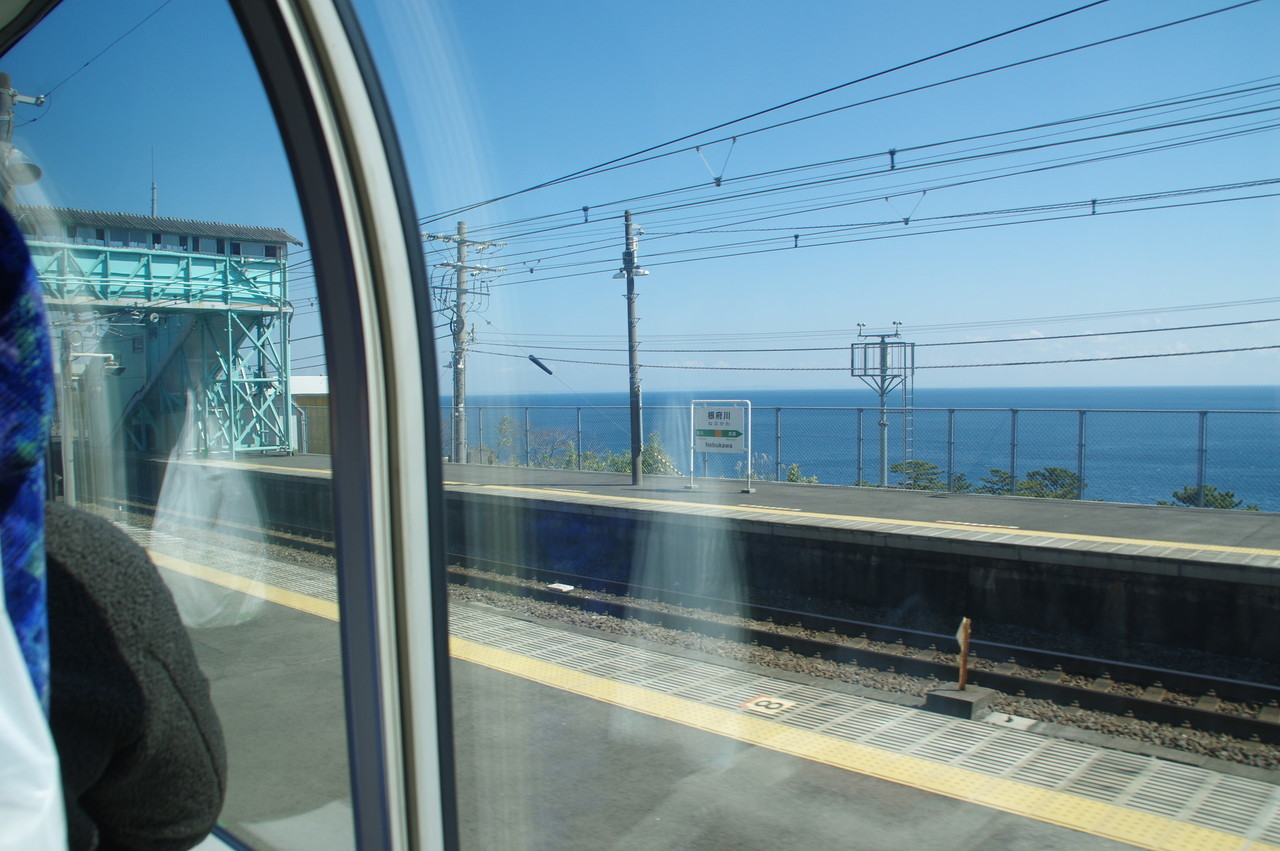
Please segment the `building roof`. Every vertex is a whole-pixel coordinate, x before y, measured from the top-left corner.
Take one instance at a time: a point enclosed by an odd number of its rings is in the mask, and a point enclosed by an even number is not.
[[[73,224],[89,227],[109,229],[123,229],[184,234],[210,238],[222,238],[241,241],[302,244],[298,238],[279,228],[238,225],[116,212],[89,211],[71,208],[19,205],[14,213],[19,222],[25,219],[53,226]]]

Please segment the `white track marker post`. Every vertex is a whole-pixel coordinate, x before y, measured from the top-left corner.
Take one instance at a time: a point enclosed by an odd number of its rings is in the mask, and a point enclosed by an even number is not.
[[[957,631],[956,636],[960,649],[958,660],[959,669],[958,690],[965,690],[968,674],[968,660],[971,632],[971,623],[970,618],[964,617]]]

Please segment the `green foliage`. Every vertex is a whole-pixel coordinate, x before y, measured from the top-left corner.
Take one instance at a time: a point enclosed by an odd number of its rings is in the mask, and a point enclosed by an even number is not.
[[[1057,467],[1047,467],[1043,469],[1030,471],[1024,480],[1016,484],[1015,495],[1039,498],[1064,499],[1078,499],[1084,485],[1076,473],[1065,468]]]
[[[645,474],[678,476],[683,475],[676,467],[673,461],[667,453],[657,433],[651,433],[641,451],[641,469]],[[623,453],[586,451],[582,453],[581,469],[585,471],[620,473],[631,473],[631,458],[629,452]],[[571,445],[558,455],[552,466],[563,469],[579,469],[579,460],[576,450]]]
[[[646,474],[678,476],[682,475],[666,452],[657,433],[650,434],[642,449],[641,458],[641,471]],[[630,461],[628,457],[626,471],[630,472]]]
[[[934,464],[920,459],[911,459],[892,464],[889,468],[890,472],[905,476],[899,486],[908,489],[928,491],[941,491],[946,490],[946,483],[942,477],[942,470]]]
[[[813,476],[802,476],[801,469],[799,463],[793,463],[788,467],[786,475],[786,481],[790,483],[804,483],[815,484],[819,482],[819,477],[815,475]]]
[[[901,474],[904,478],[896,486],[901,488],[926,491],[948,491],[943,469],[934,464],[920,459],[912,459],[892,464],[889,468],[890,472]],[[962,493],[972,491],[972,485],[962,472],[952,476],[950,492]]]
[[[972,492],[979,493],[1005,495],[1013,495],[1036,498],[1067,499],[1078,499],[1084,484],[1075,472],[1061,467],[1047,467],[1043,469],[1030,471],[1024,479],[1018,480],[1008,471],[994,468],[990,469],[990,475],[981,479],[981,486],[974,488]]]
[[[1204,508],[1233,509],[1240,508],[1243,504],[1243,499],[1236,499],[1233,491],[1219,491],[1215,486],[1205,485],[1203,489],[1204,493]],[[1199,507],[1199,489],[1191,485],[1187,485],[1171,494],[1176,502],[1157,501],[1157,505],[1178,505],[1194,507]],[[1243,510],[1259,511],[1258,505],[1246,505]]]
[[[975,493],[1002,495],[1012,494],[1015,486],[1014,478],[1009,471],[993,468],[989,470],[990,475],[981,479],[981,486],[974,488]]]

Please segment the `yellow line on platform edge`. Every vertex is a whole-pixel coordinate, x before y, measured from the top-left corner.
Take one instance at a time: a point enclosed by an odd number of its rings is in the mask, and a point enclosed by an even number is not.
[[[1280,557],[1280,550],[1152,539],[1142,539],[986,526],[987,532],[1059,540],[1122,544],[1126,545],[1249,555]],[[785,516],[825,520],[850,521],[861,523],[888,524],[929,529],[983,531],[984,526],[957,522],[913,520],[895,518],[796,511],[789,510]],[[776,513],[777,509],[748,505],[707,503],[679,500],[667,500],[638,497],[583,493],[593,500],[632,503],[643,505],[716,508],[758,514]],[[534,487],[446,481],[445,486],[463,486],[537,494],[564,494],[562,490]]]
[[[149,549],[149,555],[157,566],[178,573],[196,578],[300,611],[335,621],[339,620],[339,608],[337,604],[266,584],[262,582],[222,571]]]
[[[1277,846],[1100,801],[858,744],[739,712],[711,706],[591,675],[456,637],[450,637],[451,656],[463,660],[589,698],[790,755],[1035,820],[1145,848],[1178,851],[1189,849],[1248,849],[1277,851]]]
[[[797,757],[1031,819],[1157,851],[1280,851],[1278,846],[1115,805],[822,735],[740,712],[731,711],[577,671],[457,637],[450,637],[451,657],[605,703]],[[148,551],[157,566],[337,622],[339,605],[153,551]]]

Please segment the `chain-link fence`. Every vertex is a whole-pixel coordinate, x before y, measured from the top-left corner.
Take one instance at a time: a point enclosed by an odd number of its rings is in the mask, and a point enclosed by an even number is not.
[[[797,408],[755,407],[750,422],[751,474],[755,479],[845,485],[863,485],[1138,503],[1202,504],[1280,510],[1280,412],[1126,410]],[[620,407],[470,407],[465,411],[468,461],[478,463],[621,472],[630,471],[630,432],[628,408]],[[689,407],[644,407],[642,414],[646,471],[711,478],[747,478],[747,453],[691,453]],[[450,409],[442,410],[443,456],[452,457],[456,423]]]

